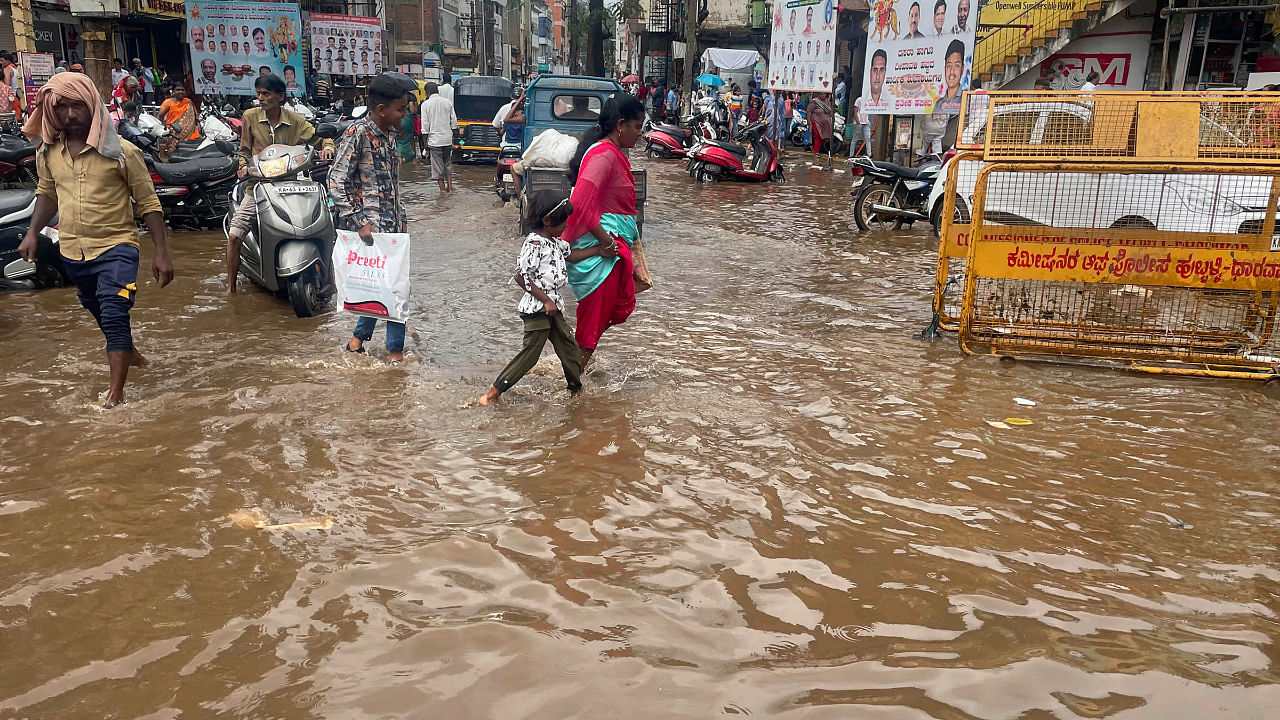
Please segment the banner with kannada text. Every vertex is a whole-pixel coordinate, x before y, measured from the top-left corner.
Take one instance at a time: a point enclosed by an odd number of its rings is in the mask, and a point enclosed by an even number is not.
[[[962,93],[970,87],[976,31],[976,12],[972,12],[973,0],[871,0],[868,31],[867,56],[864,66],[864,111],[871,114],[959,114]]]

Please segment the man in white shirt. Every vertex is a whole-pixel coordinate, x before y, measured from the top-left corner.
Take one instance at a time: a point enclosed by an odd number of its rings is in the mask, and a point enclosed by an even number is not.
[[[451,83],[451,69],[442,67],[441,72],[442,83],[439,86],[439,94],[451,103],[454,101],[454,89]]]
[[[854,138],[850,145],[849,157],[855,157],[860,152],[870,158],[871,128],[871,117],[864,109],[865,100],[863,96],[858,96],[854,102],[854,119],[859,128],[859,135]]]
[[[441,94],[437,83],[427,83],[424,88],[426,98],[421,107],[421,133],[426,136],[431,161],[432,179],[437,181],[442,192],[453,192],[452,171],[452,154],[454,138],[458,125],[453,103]]]
[[[506,118],[511,108],[516,101],[512,100],[501,107],[493,118],[492,126],[501,133],[503,132]]]
[[[1100,77],[1098,73],[1095,71],[1089,73],[1084,84],[1080,88],[1082,92],[1090,92],[1096,90],[1096,82]]]
[[[129,72],[124,68],[122,59],[117,58],[112,61],[112,69],[111,73],[112,83],[112,89],[118,86],[123,79],[129,75]]]

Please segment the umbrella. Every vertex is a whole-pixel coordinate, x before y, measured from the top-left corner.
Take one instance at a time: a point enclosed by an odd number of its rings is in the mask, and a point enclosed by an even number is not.
[[[639,79],[637,75],[633,74],[630,74],[622,78],[620,82],[625,83],[631,83],[638,82]]]
[[[705,73],[696,78],[697,82],[715,87],[721,86],[725,84],[725,81],[717,75],[709,73]]]

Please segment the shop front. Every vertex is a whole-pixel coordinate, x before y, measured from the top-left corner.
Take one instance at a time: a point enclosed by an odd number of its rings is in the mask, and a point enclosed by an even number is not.
[[[181,0],[128,0],[125,13],[121,17],[116,45],[118,56],[128,64],[132,58],[140,58],[145,66],[166,68],[172,74],[179,74],[179,78],[188,71],[189,55],[185,42],[185,2]]]

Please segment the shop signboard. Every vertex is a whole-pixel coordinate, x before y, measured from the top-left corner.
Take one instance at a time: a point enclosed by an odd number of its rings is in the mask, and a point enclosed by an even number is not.
[[[381,18],[321,13],[311,13],[309,34],[312,50],[312,67],[320,66],[320,72],[332,75],[362,77],[376,75],[382,73],[383,57]]]
[[[279,75],[285,80],[291,94],[301,94],[305,84],[305,63],[301,53],[301,24],[298,6],[292,3],[203,1],[193,0],[185,3],[192,65],[195,69],[196,91],[201,94],[255,95],[254,82],[259,75],[267,72]]]
[[[772,21],[768,78],[768,88],[785,91],[830,93],[834,91],[834,72],[838,7],[835,0],[777,0]]]
[[[40,88],[44,86],[53,74],[55,69],[55,61],[53,53],[27,52],[18,52],[18,61],[23,80],[25,98],[24,107],[33,108],[36,95]]]
[[[941,114],[954,115],[959,113],[963,92],[969,88],[976,35],[976,24],[969,0],[871,0],[870,17],[864,77],[864,112],[874,114],[917,115]]]
[[[130,0],[128,4],[131,12],[142,15],[174,19],[186,19],[186,10],[184,0]]]

